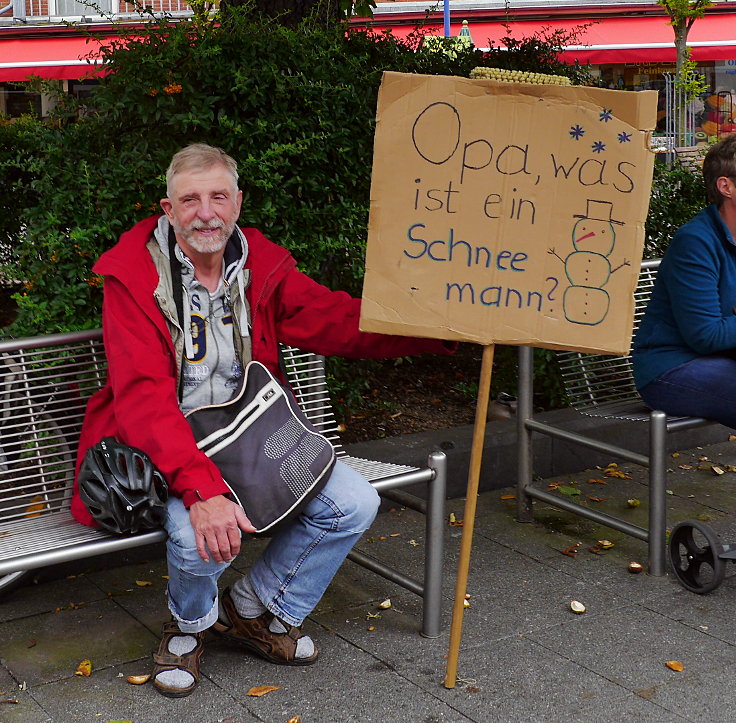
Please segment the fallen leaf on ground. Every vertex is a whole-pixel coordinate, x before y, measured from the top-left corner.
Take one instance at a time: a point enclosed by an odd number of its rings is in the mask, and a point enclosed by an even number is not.
[[[80,662],[75,671],[75,675],[89,677],[92,671],[92,665],[90,659],[85,659]]]
[[[299,715],[295,715],[297,716],[294,716],[287,721],[287,723],[301,723],[301,718]]]
[[[391,608],[391,599],[387,599],[380,603],[376,606],[380,609],[387,609]]]
[[[671,660],[666,662],[666,666],[670,669],[677,672],[682,672],[684,669],[684,665],[680,662],[675,660]]]
[[[137,586],[142,587],[151,586],[153,583],[149,581],[136,580],[135,583]]]
[[[586,612],[586,608],[584,604],[576,600],[572,600],[570,603],[570,607],[571,611],[577,614],[582,614]]]
[[[30,639],[27,648],[31,648],[36,646],[37,644],[37,643],[36,639]]]
[[[388,536],[393,537],[400,537],[401,535],[401,533],[392,533]]]
[[[605,539],[601,540],[598,540],[598,544],[601,548],[602,549],[608,549],[614,546],[614,544],[612,541]]]
[[[609,467],[604,470],[604,475],[608,477],[623,479],[631,479],[631,475],[628,474],[617,468]]]
[[[679,452],[675,452],[670,455],[674,458],[679,458],[681,456]]]
[[[683,465],[679,465],[679,468],[684,470],[688,470],[693,469],[693,466],[689,464],[681,464]]]
[[[509,500],[516,499],[516,495],[514,494],[505,494],[500,496],[501,501],[502,500]]]
[[[125,678],[127,682],[133,685],[142,685],[146,683],[150,680],[151,676],[150,674],[145,674],[141,675],[129,675]]]
[[[633,508],[639,507],[641,503],[639,499],[634,498],[632,499],[628,499],[627,502],[628,507]]]
[[[265,685],[263,686],[259,686],[253,687],[247,691],[247,695],[251,697],[260,697],[267,694],[282,688],[282,686]]]
[[[722,475],[726,472],[725,471],[724,469],[718,466],[715,465],[711,467],[712,472],[717,475]]]
[[[586,483],[592,484],[596,484],[607,485],[608,483],[607,481],[602,479],[596,478],[589,478]]]
[[[563,554],[574,558],[577,554],[582,543],[576,543],[565,549],[559,551]]]
[[[577,496],[581,494],[580,490],[574,487],[561,485],[562,486],[557,487],[557,491],[567,496]]]
[[[408,541],[408,544],[415,547],[420,545],[420,543],[413,539],[412,539]]]
[[[598,497],[599,496],[588,495],[587,498],[592,501],[595,502],[602,502],[606,500],[606,498]]]

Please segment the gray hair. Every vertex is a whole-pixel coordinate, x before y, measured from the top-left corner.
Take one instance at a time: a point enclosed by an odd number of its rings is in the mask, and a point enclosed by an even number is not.
[[[724,138],[709,149],[703,163],[703,175],[708,201],[719,206],[723,203],[723,197],[717,187],[717,179],[724,176],[731,178],[736,184],[736,133]]]
[[[195,143],[187,146],[174,155],[166,172],[167,197],[171,198],[174,175],[191,170],[207,170],[217,165],[222,165],[232,175],[234,191],[238,186],[238,177],[237,162],[220,148],[203,143]]]

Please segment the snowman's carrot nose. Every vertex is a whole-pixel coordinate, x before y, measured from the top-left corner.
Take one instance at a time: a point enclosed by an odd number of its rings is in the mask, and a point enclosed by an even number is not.
[[[592,231],[576,240],[581,241],[586,239],[589,237],[597,235],[593,232]]]

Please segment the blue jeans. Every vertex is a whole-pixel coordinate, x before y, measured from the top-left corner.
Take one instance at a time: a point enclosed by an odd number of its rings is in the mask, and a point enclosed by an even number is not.
[[[374,520],[379,504],[378,494],[365,478],[338,460],[326,485],[293,522],[275,534],[260,557],[255,561],[249,572],[252,586],[263,604],[270,612],[289,624],[299,626],[316,605],[350,550]],[[168,591],[169,607],[181,630],[192,633],[208,629],[218,618],[218,579],[230,563],[205,562],[198,555],[188,511],[178,497],[168,500],[165,526],[168,533],[167,554],[169,578]]]
[[[719,422],[736,430],[736,360],[726,355],[712,355],[694,359],[669,370],[639,390],[642,397],[650,408],[663,411],[669,415],[701,417]]]

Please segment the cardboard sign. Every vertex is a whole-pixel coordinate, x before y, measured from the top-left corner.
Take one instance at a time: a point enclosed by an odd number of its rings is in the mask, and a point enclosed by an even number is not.
[[[641,261],[654,158],[646,143],[656,121],[656,91],[630,92],[568,86],[499,83],[494,81],[386,72],[379,92],[361,328],[373,332],[489,343],[516,344],[620,354],[629,350],[634,308],[633,294]]]

